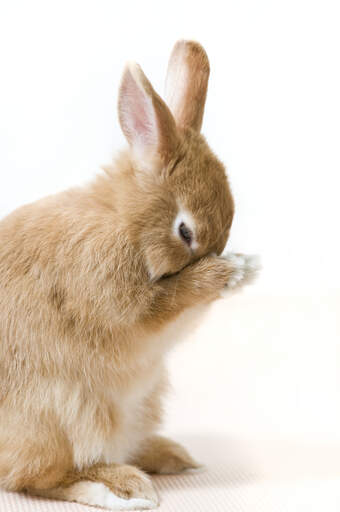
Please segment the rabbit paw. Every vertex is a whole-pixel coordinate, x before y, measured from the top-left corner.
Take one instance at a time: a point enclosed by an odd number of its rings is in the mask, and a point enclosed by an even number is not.
[[[223,258],[228,261],[233,268],[229,278],[226,284],[226,289],[234,289],[240,286],[251,283],[256,277],[261,267],[259,257],[255,255],[247,255],[236,253],[227,253]]]
[[[106,507],[112,510],[128,510],[153,509],[158,506],[158,498],[151,481],[147,475],[135,467],[129,466],[121,466],[116,474],[118,475],[112,474],[112,482],[107,482],[108,492],[108,496],[106,503]]]
[[[31,490],[30,493],[36,495],[50,498],[76,502],[114,511],[129,510],[148,510],[157,508],[159,503],[158,497],[150,479],[145,473],[134,467],[126,465],[122,466],[110,465],[101,466],[99,465],[89,469],[91,479],[84,478],[66,487],[63,486],[50,489]]]
[[[196,471],[202,469],[202,465],[198,464],[190,455],[184,447],[173,441],[162,436],[154,436],[147,440],[143,449],[134,459],[133,463],[148,473],[165,474],[178,474],[184,472]]]

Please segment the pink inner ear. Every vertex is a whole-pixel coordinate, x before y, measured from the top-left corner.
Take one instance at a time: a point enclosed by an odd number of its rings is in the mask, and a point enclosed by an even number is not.
[[[137,84],[135,79],[129,70],[127,70],[124,77],[121,89],[120,104],[120,113],[122,128],[130,144],[140,150],[145,150],[157,146],[157,130],[154,110],[151,97],[143,90],[141,85]]]

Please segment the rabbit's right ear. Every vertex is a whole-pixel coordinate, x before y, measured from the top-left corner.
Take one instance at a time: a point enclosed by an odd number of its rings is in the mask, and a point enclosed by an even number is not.
[[[122,79],[119,94],[118,111],[121,128],[135,155],[144,168],[153,170],[169,163],[173,156],[179,143],[177,133],[176,123],[170,111],[164,102],[155,91],[138,64],[131,63],[126,66]]]
[[[203,47],[198,43],[194,41],[179,40],[174,47],[169,62],[166,79],[165,92],[165,99],[178,125],[184,127],[189,127],[199,132],[201,128],[207,91],[210,69],[208,57]]]

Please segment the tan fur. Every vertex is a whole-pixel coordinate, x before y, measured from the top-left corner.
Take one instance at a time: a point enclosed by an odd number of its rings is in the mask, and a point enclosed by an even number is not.
[[[166,352],[176,340],[165,335],[173,320],[180,321],[184,312],[217,298],[234,270],[230,262],[218,256],[225,246],[232,221],[234,206],[223,166],[213,154],[198,131],[203,113],[207,82],[207,57],[198,43],[180,42],[180,48],[186,50],[187,75],[191,79],[182,99],[185,120],[174,117],[138,67],[128,68],[123,76],[119,104],[120,122],[131,146],[91,184],[46,198],[18,209],[0,222],[0,486],[10,490],[28,490],[35,493],[84,502],[84,485],[77,485],[76,481],[93,480],[104,482],[120,496],[152,494],[149,480],[139,471],[120,466],[131,460],[147,471],[170,472],[196,466],[190,456],[176,445],[152,437],[162,419],[161,399],[168,384],[163,361]],[[198,248],[193,252],[172,230],[174,219],[181,207],[188,209],[195,221]],[[130,101],[136,101],[143,119],[145,107],[155,121],[145,122],[144,130],[154,125],[153,132],[142,134],[141,145],[133,131],[135,111]],[[205,78],[190,93],[193,77],[197,71]],[[131,488],[131,470],[139,483]]]
[[[210,68],[209,61],[206,52],[202,46],[193,41],[181,41],[176,42],[169,61],[167,76],[165,95],[167,103],[176,119],[178,125],[184,127],[189,127],[199,132],[201,128],[207,91]],[[182,89],[179,93],[178,86]],[[175,83],[178,87],[173,87]]]
[[[158,503],[158,498],[151,481],[149,477],[136,467],[128,465],[120,465],[112,464],[108,465],[100,464],[96,464],[79,472],[70,472],[63,482],[62,486],[42,490],[30,489],[31,493],[46,497],[71,501],[77,501],[82,503],[89,504],[86,489],[87,482],[101,482],[117,496],[124,499],[139,498],[151,500],[156,506]]]
[[[167,474],[176,474],[186,470],[197,469],[201,467],[189,454],[182,446],[173,441],[161,436],[152,436],[142,443],[139,450],[130,462],[148,473]]]

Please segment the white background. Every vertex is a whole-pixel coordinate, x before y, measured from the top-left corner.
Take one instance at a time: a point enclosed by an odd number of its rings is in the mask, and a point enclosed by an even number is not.
[[[0,216],[21,204],[91,178],[125,142],[118,126],[116,107],[118,86],[125,60],[137,60],[158,91],[162,93],[168,56],[177,38],[197,38],[205,47],[211,60],[211,76],[203,131],[214,150],[226,164],[236,199],[236,215],[229,248],[261,254],[264,268],[260,280],[250,291],[218,303],[211,311],[193,341],[177,349],[170,364],[175,390],[167,412],[169,431],[220,432],[233,438],[291,438],[325,443],[340,439],[340,365],[339,361],[340,315],[340,205],[340,81],[339,62],[340,40],[340,7],[337,1],[183,1],[28,1],[7,0],[0,5],[1,82],[0,86]]]

